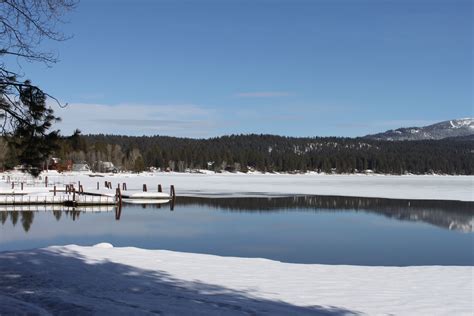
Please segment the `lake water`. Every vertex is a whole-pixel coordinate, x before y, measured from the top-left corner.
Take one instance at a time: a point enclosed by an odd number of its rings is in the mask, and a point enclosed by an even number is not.
[[[202,198],[178,197],[172,212],[169,205],[124,205],[120,213],[113,208],[91,211],[53,211],[44,208],[25,212],[6,210],[0,211],[0,250],[15,250],[67,244],[91,245],[101,242],[109,242],[116,246],[126,246],[243,257],[259,257],[287,262],[306,263],[404,266],[409,265],[473,265],[473,240],[474,203],[468,202],[389,200],[385,199],[315,196],[298,196],[294,197],[252,198]]]

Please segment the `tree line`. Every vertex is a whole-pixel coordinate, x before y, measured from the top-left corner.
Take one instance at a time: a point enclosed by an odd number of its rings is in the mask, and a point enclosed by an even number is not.
[[[99,161],[109,161],[123,170],[140,172],[155,167],[164,170],[182,172],[198,169],[221,171],[246,172],[250,170],[256,170],[264,172],[301,172],[312,171],[330,173],[352,173],[370,171],[377,173],[396,174],[412,173],[417,174],[437,173],[446,174],[471,175],[474,171],[473,140],[464,140],[381,141],[358,138],[324,137],[301,138],[270,135],[234,135],[205,139],[197,139],[160,136],[151,136],[83,135],[76,132],[73,136],[60,138],[53,155],[65,161],[86,162],[92,167]],[[14,151],[8,150],[8,146],[0,140],[0,167],[10,168],[19,163]]]

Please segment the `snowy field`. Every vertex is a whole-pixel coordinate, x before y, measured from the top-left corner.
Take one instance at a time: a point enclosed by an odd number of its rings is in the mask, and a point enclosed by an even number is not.
[[[207,315],[393,315],[473,315],[473,268],[432,266],[418,267],[373,267],[311,264],[307,265],[283,263],[264,259],[237,258],[134,248],[114,248],[109,244],[101,244],[94,247],[82,247],[73,245],[25,251],[0,253],[0,314],[28,313],[49,314],[85,314],[95,313],[111,315],[126,314]]]
[[[147,185],[149,191],[157,191],[157,184],[162,184],[164,190],[168,192],[170,184],[175,185],[178,196],[254,196],[303,194],[316,195],[327,195],[409,199],[450,200],[474,201],[474,176],[442,176],[434,175],[418,176],[412,175],[402,176],[368,175],[338,175],[304,174],[293,175],[285,174],[235,174],[231,173],[215,174],[163,173],[119,174],[92,174],[68,173],[59,175],[55,172],[43,173],[43,177],[48,174],[49,184],[56,183],[60,186],[69,183],[76,183],[81,182],[85,189],[96,190],[98,181],[102,191],[105,181],[111,181],[113,192],[119,183],[127,183],[128,189],[142,190],[143,183]],[[0,181],[0,188],[7,189],[9,185],[4,182]],[[11,177],[20,179],[21,174],[11,174]],[[2,177],[9,176],[5,172]]]

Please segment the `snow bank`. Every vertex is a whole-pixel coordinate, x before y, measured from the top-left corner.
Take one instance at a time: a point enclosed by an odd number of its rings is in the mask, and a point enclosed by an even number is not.
[[[350,315],[359,313],[373,315],[389,314],[400,315],[472,315],[473,268],[449,266],[387,267],[344,266],[288,264],[264,259],[237,258],[134,248],[115,248],[109,244],[104,243],[91,247],[82,247],[73,245],[25,251],[0,253],[0,313],[64,313],[141,314],[161,313],[180,315],[254,314],[261,315]]]

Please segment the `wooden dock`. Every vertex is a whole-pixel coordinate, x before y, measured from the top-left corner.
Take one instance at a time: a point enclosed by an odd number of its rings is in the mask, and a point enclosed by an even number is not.
[[[0,191],[0,206],[31,205],[58,205],[70,207],[93,206],[106,206],[111,205],[120,206],[124,203],[143,204],[159,204],[166,203],[171,201],[173,205],[176,197],[174,186],[170,185],[170,194],[162,192],[162,186],[159,184],[157,192],[149,192],[145,183],[143,186],[143,191],[135,190],[128,191],[126,183],[118,184],[116,189],[112,189],[112,184],[106,181],[102,190],[97,182],[97,189],[84,189],[79,181],[77,189],[73,184],[67,184],[62,188],[57,188],[55,184],[52,188],[48,187],[46,181],[46,186],[42,188],[35,187],[28,190],[24,190],[23,183],[16,187],[13,184],[11,189],[4,190]]]
[[[70,194],[55,195],[0,195],[0,205],[52,205],[75,206],[73,207],[82,206],[90,206],[113,205],[117,204],[116,198],[107,196],[90,196],[79,194],[72,195]]]

